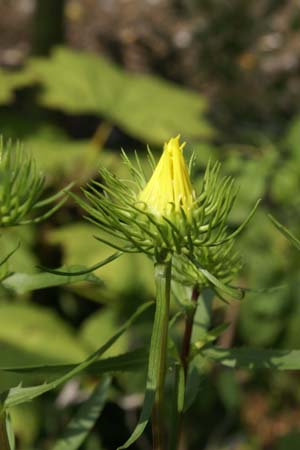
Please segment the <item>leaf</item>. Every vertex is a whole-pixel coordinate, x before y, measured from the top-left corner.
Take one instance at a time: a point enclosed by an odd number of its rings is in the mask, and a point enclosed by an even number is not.
[[[55,363],[72,363],[80,361],[87,355],[85,347],[81,344],[67,324],[52,311],[47,308],[38,307],[38,306],[11,303],[13,304],[2,304],[0,307],[0,355],[1,365],[17,365]]]
[[[198,94],[152,76],[130,74],[122,70],[102,57],[59,47],[53,53],[50,59],[37,58],[31,60],[28,70],[36,80],[43,84],[44,90],[39,101],[45,106],[66,111],[72,114],[92,113],[100,115],[119,126],[130,134],[149,143],[161,144],[172,136],[180,133],[191,138],[211,136],[212,130],[203,117],[203,113],[206,108],[205,100]]]
[[[55,269],[44,268],[46,273],[50,273],[55,275],[59,275],[64,277],[66,276],[70,277],[71,276],[77,277],[82,275],[86,275],[108,264],[123,255],[123,252],[115,252],[115,253],[111,255],[103,260],[90,267],[87,267],[89,268],[77,266],[79,267],[70,267],[68,270],[68,267]]]
[[[55,230],[51,230],[47,236],[50,243],[56,245],[62,245],[64,250],[64,259],[63,263],[68,266],[76,264],[80,261],[84,265],[88,267],[94,265],[98,262],[107,258],[111,257],[111,249],[95,241],[93,236],[99,234],[99,230],[96,226],[85,223],[78,223],[65,226]],[[143,292],[153,293],[152,261],[143,256],[134,254],[117,259],[110,264],[95,270],[95,274],[100,276],[104,280],[105,284],[113,293],[113,297],[120,296],[124,297],[128,291],[137,290],[137,286],[142,286]],[[81,295],[86,295],[83,291]]]
[[[22,446],[27,449],[32,449],[33,444],[36,440],[39,435],[41,426],[44,421],[44,417],[41,413],[40,405],[36,403],[25,403],[15,407],[10,410],[8,415],[11,419],[11,428],[17,438],[17,443],[22,442]]]
[[[203,342],[208,334],[208,330],[211,325],[212,315],[212,307],[214,296],[214,292],[210,289],[205,289],[199,297],[196,310],[194,317],[192,335],[191,341],[193,345],[198,342]],[[196,356],[191,357],[186,383],[184,407],[184,411],[187,411],[195,401],[205,374],[205,359],[199,354],[194,355]]]
[[[195,312],[193,325],[192,336],[192,341],[193,343],[200,340],[204,339],[207,334],[209,328],[211,324],[212,308],[212,304],[214,296],[214,292],[210,289],[205,289],[202,293],[197,302],[196,312]]]
[[[33,274],[23,273],[15,273],[6,278],[2,283],[2,284],[6,289],[14,291],[16,294],[21,295],[35,290],[58,286],[84,281],[94,282],[102,285],[103,283],[100,278],[90,273],[82,275],[76,275],[72,276],[72,271],[77,272],[81,270],[84,271],[86,268],[82,266],[74,266],[69,268],[65,268],[66,271],[69,271],[69,275],[60,275],[46,272],[44,273]]]
[[[201,339],[197,340],[194,344],[196,348],[200,348],[214,341],[227,329],[230,324],[228,323],[223,323],[218,326],[207,332]]]
[[[33,253],[32,248],[34,241],[34,230],[30,227],[13,227],[5,229],[5,237],[2,233],[1,246],[1,259],[5,258],[9,253],[10,257],[3,267],[7,269],[9,273],[13,267],[13,271],[24,272],[22,271],[31,272],[35,271],[35,266],[37,262],[36,257]],[[12,249],[19,247],[18,250],[11,254]]]
[[[218,347],[212,347],[200,351],[200,354],[225,366],[233,368],[246,368],[251,370],[260,369],[285,370],[300,370],[300,350],[280,350],[245,348],[236,348],[226,349]]]
[[[29,72],[25,71],[15,72],[11,72],[0,69],[0,104],[5,104],[11,102],[14,98],[14,91],[16,88],[30,84],[32,81],[32,76]]]
[[[203,382],[207,377],[206,364],[206,360],[199,353],[190,361],[188,374],[186,384],[185,392],[184,409],[185,413],[192,405],[195,401],[200,389]]]
[[[20,247],[20,243],[18,243],[16,247],[3,257],[0,260],[0,266],[6,263],[9,259]]]
[[[63,435],[54,446],[52,450],[77,450],[86,439],[91,430],[95,424],[101,413],[108,397],[108,394],[111,382],[111,378],[107,376],[103,381],[98,384],[88,400],[83,403],[77,413],[68,425]]]
[[[225,407],[229,414],[233,414],[238,412],[241,404],[241,388],[236,376],[236,372],[232,370],[224,370],[218,374],[217,384],[218,392],[220,396]]]
[[[6,424],[8,439],[10,447],[10,450],[15,450],[16,448],[15,436],[14,431],[12,425],[11,418],[9,414],[6,414]]]
[[[285,227],[279,222],[271,215],[269,214],[268,216],[277,229],[282,233],[297,250],[300,250],[300,240],[299,240]]]
[[[31,400],[47,392],[56,388],[84,370],[100,358],[100,356],[106,352],[116,341],[132,324],[152,303],[151,301],[140,306],[137,310],[119,329],[113,336],[109,339],[94,353],[85,360],[60,377],[50,382],[35,386],[27,387],[17,386],[1,394],[0,399],[2,402],[2,408],[6,409]]]
[[[67,138],[67,136],[53,136],[47,137],[45,133],[38,136],[33,135],[25,140],[26,146],[37,162],[40,169],[47,174],[48,181],[60,181],[62,178],[75,179],[79,185],[84,182],[95,174],[100,164],[99,148],[93,144],[92,140],[80,140],[74,141]],[[105,158],[102,155],[102,160]]]
[[[146,365],[148,358],[148,353],[145,348],[141,348],[124,353],[119,355],[101,359],[93,363],[86,368],[86,371],[91,374],[98,375],[106,373],[122,371],[134,371]],[[55,376],[61,376],[65,373],[75,368],[76,364],[27,365],[25,366],[10,366],[4,365],[1,361],[0,366],[0,371],[13,373],[22,375],[26,375],[26,374],[38,376],[40,378],[49,378]]]
[[[115,331],[118,320],[115,311],[107,308],[102,308],[101,310],[95,313],[86,320],[84,322],[81,327],[79,336],[82,342],[92,351],[96,349],[101,341],[106,340]],[[114,356],[124,352],[128,349],[128,336],[124,334],[118,341],[107,353],[107,356]]]
[[[171,418],[171,424],[170,428],[172,432],[170,437],[169,450],[177,450],[180,436],[182,415],[184,409],[185,387],[185,379],[184,370],[182,364],[179,363],[174,366],[174,387],[173,402]]]

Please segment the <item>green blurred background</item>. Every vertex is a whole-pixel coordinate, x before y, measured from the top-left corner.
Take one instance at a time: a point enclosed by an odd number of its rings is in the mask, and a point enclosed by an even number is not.
[[[47,189],[52,193],[75,179],[75,193],[89,179],[97,176],[97,168],[104,165],[120,175],[126,173],[118,153],[122,146],[129,154],[137,149],[142,161],[146,159],[147,143],[154,152],[159,152],[165,140],[180,133],[188,143],[187,154],[196,151],[196,185],[209,159],[221,159],[223,174],[233,174],[241,188],[229,225],[235,227],[244,219],[258,198],[263,199],[259,209],[239,241],[239,248],[245,267],[236,283],[254,290],[282,287],[262,293],[249,293],[244,301],[227,306],[216,300],[214,308],[214,325],[231,320],[231,325],[218,342],[224,346],[254,346],[262,348],[300,348],[300,256],[268,221],[267,213],[271,214],[300,236],[300,10],[298,0],[261,0],[257,2],[240,0],[0,0],[0,133],[6,138],[21,139],[46,175]],[[104,280],[104,285],[81,284],[32,292],[2,289],[0,303],[0,341],[1,363],[9,365],[60,362],[78,362],[95,349],[143,302],[153,297],[152,264],[142,256],[126,256],[96,273]],[[234,371],[209,366],[201,379],[197,401],[186,414],[184,450],[295,450],[300,448],[299,373]],[[20,240],[22,245],[9,262],[9,270],[34,273],[38,264],[50,267],[75,264],[92,265],[111,253],[92,238],[99,230],[82,219],[82,211],[70,200],[51,219],[40,225],[4,230],[0,238],[1,254],[5,254]],[[14,410],[13,419],[19,450],[48,449],[62,430],[93,380],[85,378],[71,382],[59,393],[52,393]],[[144,384],[144,373],[117,375],[112,396],[83,450],[113,449],[124,440],[135,423]],[[110,354],[117,354],[147,342],[152,328],[150,314],[117,344]],[[135,445],[136,449],[148,449],[146,438]],[[1,390],[9,382],[5,379],[0,379]]]

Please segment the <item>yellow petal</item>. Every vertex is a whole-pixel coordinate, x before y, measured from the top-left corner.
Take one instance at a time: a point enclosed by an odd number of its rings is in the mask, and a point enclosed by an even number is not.
[[[151,212],[159,216],[170,216],[174,210],[177,212],[182,208],[188,217],[194,201],[194,194],[187,168],[183,155],[183,149],[186,143],[179,144],[180,135],[165,142],[163,153],[149,181],[144,189],[139,195],[139,200],[147,205]]]

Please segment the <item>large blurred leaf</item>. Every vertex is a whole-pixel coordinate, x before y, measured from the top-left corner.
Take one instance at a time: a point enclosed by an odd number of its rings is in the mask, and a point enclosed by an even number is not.
[[[37,436],[39,432],[39,428],[43,419],[41,415],[37,404],[31,403],[27,403],[16,407],[11,409],[9,413],[10,413],[12,425],[13,430],[18,442],[22,442],[22,446],[26,448],[30,448],[34,440]]]
[[[299,163],[293,160],[282,162],[281,166],[277,168],[273,176],[270,192],[273,200],[274,200],[280,204],[290,205],[294,205],[298,208],[299,198],[295,193],[300,192],[300,170]]]
[[[40,273],[36,274],[20,273],[14,273],[5,279],[2,283],[4,287],[15,292],[17,294],[21,295],[25,293],[40,289],[56,286],[59,286],[78,282],[83,281],[89,281],[94,282],[98,284],[102,284],[101,280],[93,274],[89,273],[82,275],[76,275],[72,276],[72,271],[85,270],[85,268],[81,266],[76,267],[67,269],[70,273],[70,275],[58,275],[50,273]]]
[[[114,310],[107,309],[103,309],[96,313],[95,313],[84,322],[81,328],[80,335],[81,339],[86,345],[86,346],[92,350],[96,350],[99,346],[99,343],[106,340],[114,333],[117,328],[117,319]],[[124,335],[106,352],[107,356],[114,356],[118,354],[122,353],[127,350],[128,346],[128,336]]]
[[[260,198],[264,196],[269,176],[277,157],[276,149],[271,148],[267,151],[263,153],[257,158],[246,159],[241,152],[234,152],[230,154],[224,163],[224,170],[231,175],[235,177],[239,190],[237,200],[233,209],[231,217],[234,221],[241,222],[248,213],[254,203]]]
[[[12,304],[5,304],[0,306],[0,358],[2,364],[11,365],[23,365],[47,363],[55,363],[77,362],[83,359],[86,355],[86,350],[75,337],[70,329],[61,319],[48,309],[35,306]]]
[[[93,176],[99,164],[99,157],[98,148],[92,145],[92,142],[87,140],[79,141],[73,141],[66,139],[59,138],[49,139],[45,136],[41,135],[40,137],[33,137],[26,140],[26,147],[32,154],[37,162],[38,167],[41,168],[50,180],[53,178],[61,180],[64,176],[71,180],[75,180],[79,183],[85,182],[87,178]]]
[[[15,72],[10,72],[0,69],[0,104],[10,103],[14,98],[14,90],[19,87],[32,83],[32,76],[29,72],[25,71]]]
[[[198,94],[152,76],[129,74],[123,71],[102,57],[75,51],[64,48],[57,48],[50,59],[33,59],[29,66],[29,70],[37,80],[43,84],[44,90],[40,98],[41,103],[48,107],[62,110],[73,114],[92,113],[103,116],[132,135],[149,143],[160,144],[171,136],[180,133],[191,138],[211,135],[211,129],[202,116],[206,105],[202,97]]]

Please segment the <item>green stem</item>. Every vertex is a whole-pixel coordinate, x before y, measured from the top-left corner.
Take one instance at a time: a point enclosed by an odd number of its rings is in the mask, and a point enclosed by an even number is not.
[[[176,368],[175,377],[175,394],[176,408],[174,408],[174,414],[172,436],[169,449],[174,450],[178,449],[179,447],[182,436],[182,432],[184,399],[184,394],[187,381],[189,361],[192,333],[198,298],[200,294],[198,286],[194,286],[192,292],[191,298],[192,306],[186,313],[185,326],[180,354],[181,366]]]
[[[165,416],[164,411],[164,391],[166,371],[167,350],[168,336],[169,310],[171,286],[171,261],[161,264],[156,264],[155,269],[156,297],[156,312],[154,322],[154,328],[160,329],[160,333],[159,352],[156,352],[157,362],[159,366],[156,395],[152,415],[153,450],[166,450],[165,439],[165,431],[164,420]]]
[[[5,413],[2,413],[0,416],[0,449],[3,450],[10,450],[10,447],[7,433],[6,424],[6,417]]]
[[[191,300],[193,304],[193,308],[187,312],[185,323],[185,327],[182,346],[181,355],[180,355],[185,377],[185,382],[186,382],[188,371],[189,360],[191,340],[194,320],[198,298],[200,294],[198,286],[194,286],[192,291]]]

